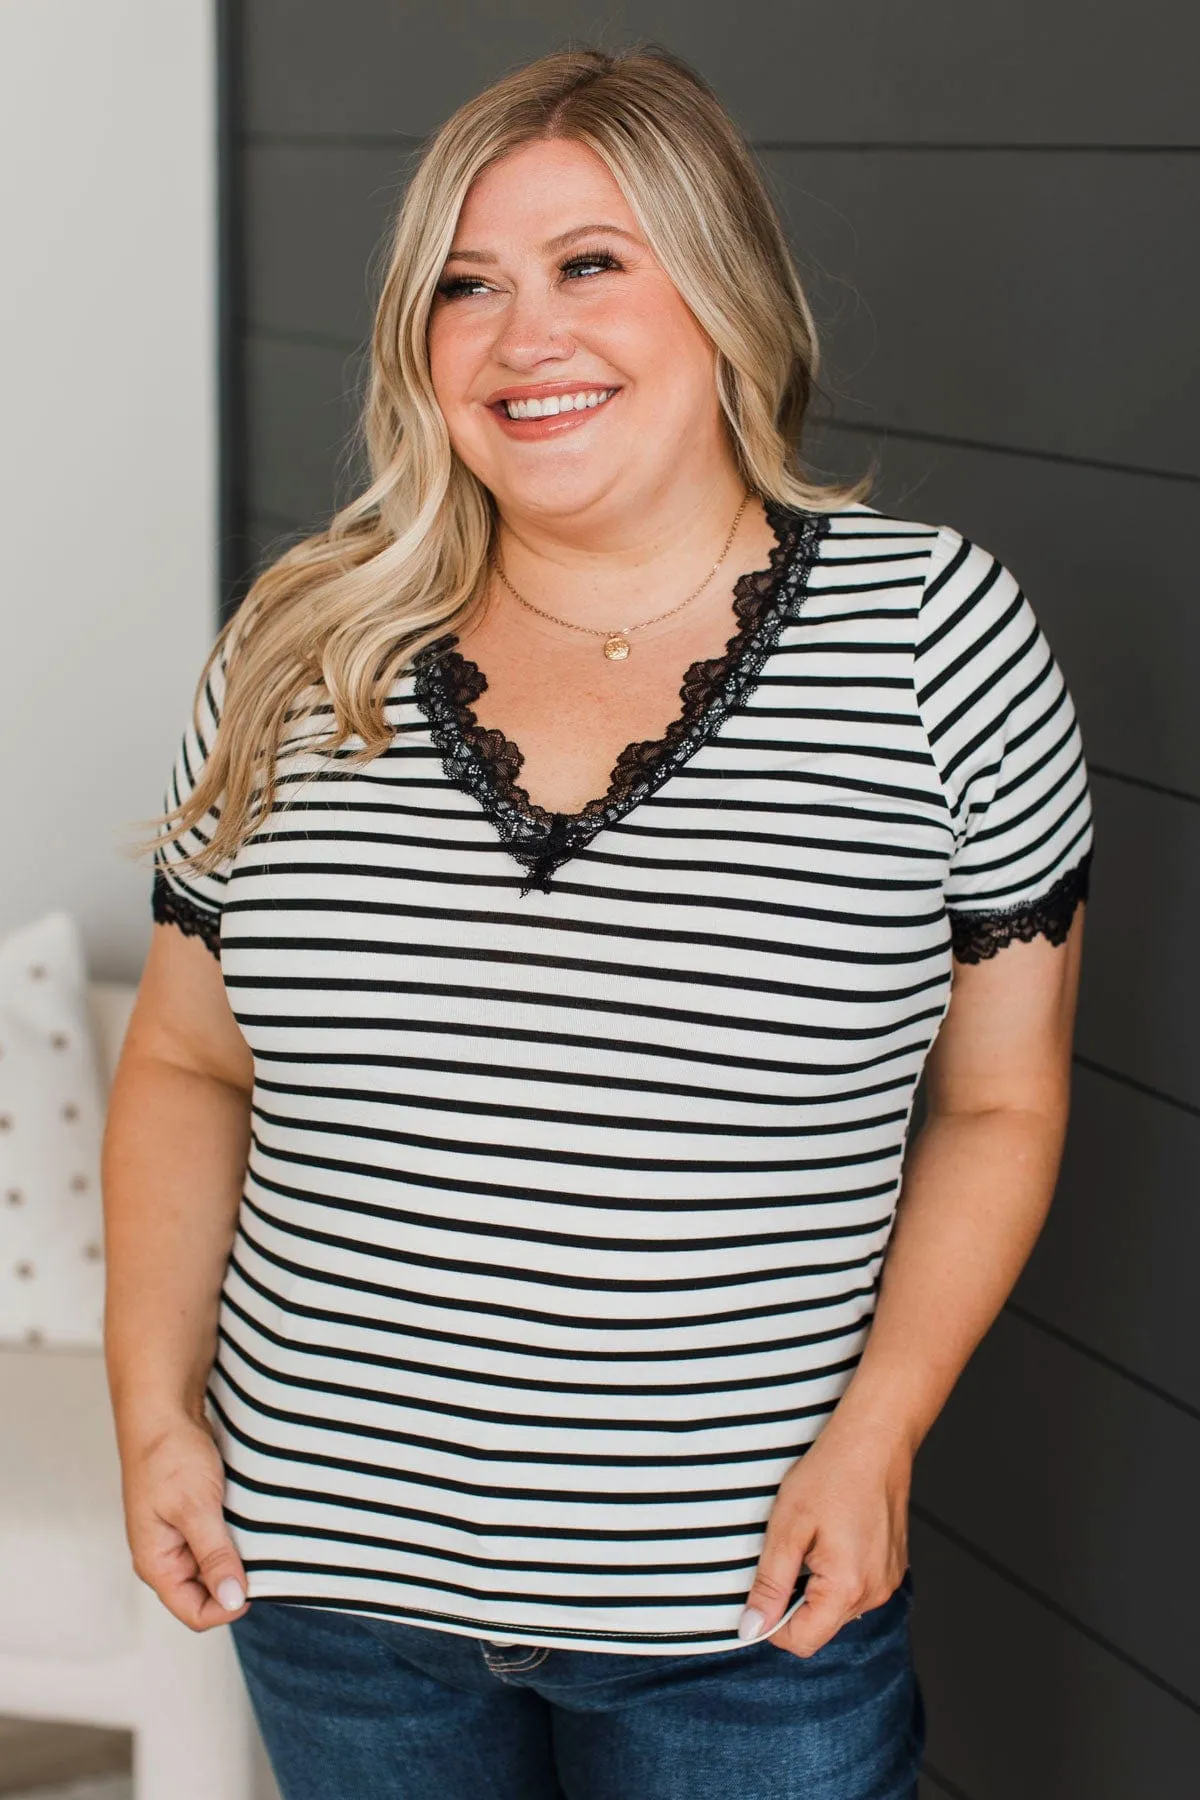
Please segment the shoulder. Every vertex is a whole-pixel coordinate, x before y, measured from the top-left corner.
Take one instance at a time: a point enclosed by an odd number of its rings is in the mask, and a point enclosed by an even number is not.
[[[948,528],[895,514],[861,501],[819,516],[824,521],[823,540],[830,554],[838,557],[855,556],[894,565],[907,564],[910,571],[924,579],[931,571],[941,536]]]
[[[960,600],[968,590],[985,594],[989,569],[1000,562],[949,524],[908,517],[860,502],[822,516],[820,561],[830,580],[865,591],[893,590],[892,603],[916,619],[928,615],[932,604],[948,585],[953,599]]]
[[[983,588],[1002,575],[1014,579],[998,555],[949,523],[907,517],[860,502],[822,516],[828,523],[823,535],[832,557],[856,556],[898,566],[904,562],[922,589],[922,607],[948,586],[960,592]]]
[[[885,608],[893,620],[903,617],[915,684],[923,700],[941,687],[968,678],[973,687],[1013,671],[1028,654],[1043,660],[1046,652],[1035,615],[1014,571],[992,550],[952,524],[908,517],[860,502],[823,516],[820,585],[828,596],[858,595],[864,607]]]
[[[912,645],[922,674],[968,656],[1001,662],[1037,628],[1031,607],[1014,571],[992,550],[949,523],[907,519],[861,503],[830,515],[829,560],[876,563],[878,573],[890,567],[909,590],[916,625]]]
[[[914,642],[914,624],[932,568],[931,560],[939,529],[860,502],[837,510],[801,515],[814,523],[817,544],[807,583],[807,611],[810,622],[823,620],[831,627],[856,622],[871,640],[883,632],[895,648]]]

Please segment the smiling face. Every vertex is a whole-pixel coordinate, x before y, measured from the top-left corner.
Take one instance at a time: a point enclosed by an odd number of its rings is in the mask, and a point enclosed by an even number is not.
[[[647,244],[631,209],[605,165],[586,147],[564,140],[539,140],[515,150],[483,170],[468,191],[432,309],[428,337],[433,388],[456,454],[493,493],[503,513],[540,518],[611,519],[734,463],[716,392],[714,347]]]

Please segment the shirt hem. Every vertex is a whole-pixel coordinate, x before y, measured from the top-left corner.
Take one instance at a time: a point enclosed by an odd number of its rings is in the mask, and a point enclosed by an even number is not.
[[[504,1645],[570,1649],[621,1654],[699,1654],[749,1648],[775,1633],[785,1624],[801,1601],[795,1601],[769,1632],[748,1640],[738,1639],[735,1630],[724,1633],[698,1632],[606,1632],[598,1629],[557,1626],[516,1626],[509,1622],[472,1619],[430,1609],[394,1606],[379,1602],[292,1591],[258,1592],[251,1571],[248,1597],[251,1605],[258,1601],[319,1608],[492,1641],[504,1640]]]

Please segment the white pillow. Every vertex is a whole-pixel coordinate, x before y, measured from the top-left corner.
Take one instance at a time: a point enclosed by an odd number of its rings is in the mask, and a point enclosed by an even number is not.
[[[79,925],[67,911],[54,911],[0,939],[0,1344],[99,1348],[103,1341],[104,1275],[103,1216],[99,1172],[105,1104],[89,1015],[86,967]]]

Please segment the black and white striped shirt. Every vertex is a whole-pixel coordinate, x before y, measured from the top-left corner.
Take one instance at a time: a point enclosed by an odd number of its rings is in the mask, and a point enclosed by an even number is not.
[[[527,803],[514,748],[470,713],[484,679],[446,634],[397,681],[388,703],[393,742],[364,768],[285,742],[275,810],[215,876],[176,873],[177,846],[156,849],[154,917],[200,933],[219,958],[230,1005],[253,1053],[252,1140],[207,1397],[227,1471],[226,1514],[255,1597],[310,1602],[503,1641],[632,1652],[732,1648],[778,1483],[826,1421],[862,1353],[893,1217],[915,1084],[949,1001],[952,966],[1041,933],[1061,942],[1086,882],[1092,834],[1086,774],[1071,697],[1016,579],[993,555],[953,531],[903,520],[861,503],[827,516],[767,504],[778,545],[768,569],[737,582],[738,627],[727,656],[692,670],[675,727],[622,757],[605,801],[565,818]],[[220,720],[221,665],[182,741],[168,793],[174,803],[196,777]]]

